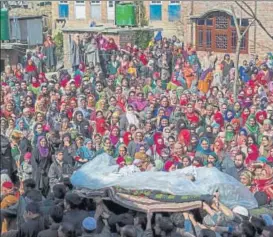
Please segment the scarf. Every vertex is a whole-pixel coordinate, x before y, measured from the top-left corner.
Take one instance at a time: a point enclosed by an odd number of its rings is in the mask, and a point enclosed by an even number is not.
[[[226,131],[225,134],[225,141],[229,142],[233,140],[234,136],[234,131]]]
[[[224,120],[230,123],[235,116],[235,112],[232,110],[227,110],[224,115]],[[231,117],[228,117],[228,112],[232,112],[232,113]]]
[[[130,142],[129,138],[130,134],[131,136],[133,135],[129,132],[125,132],[123,136],[123,141],[126,146],[128,146]]]
[[[155,150],[157,154],[161,156],[162,149],[163,150],[165,147],[164,141],[162,144],[159,144],[158,140],[159,142],[160,138],[163,142],[162,134],[160,133],[155,133],[154,136]]]
[[[255,118],[254,115],[250,115],[248,118],[247,122],[246,123],[246,127],[249,133],[254,135],[258,135],[259,131],[259,126],[256,122],[254,125],[250,125],[249,121],[251,118]]]
[[[255,162],[257,159],[259,155],[259,151],[257,146],[254,144],[250,145],[249,147],[252,151],[250,153],[249,152],[247,157],[245,161],[245,162],[247,165],[253,163],[251,162]]]
[[[126,117],[128,121],[129,124],[134,124],[138,129],[139,127],[139,121],[134,112],[128,111],[126,113]]]
[[[197,151],[203,154],[207,155],[211,154],[212,150],[211,152],[210,146],[210,142],[208,138],[204,137],[202,137],[201,139],[200,137],[199,143],[197,147]],[[207,141],[208,145],[208,148],[206,150],[202,148],[201,144],[203,140]]]
[[[112,134],[112,133],[114,129],[118,129],[118,130],[120,129],[116,126],[115,126],[113,127],[112,127],[109,138],[110,138],[112,145],[116,146],[115,145],[119,142],[119,135],[115,136]]]
[[[45,139],[45,136],[39,136],[38,140],[38,144],[37,145],[40,155],[44,158],[46,158],[49,154],[49,149],[46,145],[46,147],[42,147],[40,144],[40,141],[43,139]]]

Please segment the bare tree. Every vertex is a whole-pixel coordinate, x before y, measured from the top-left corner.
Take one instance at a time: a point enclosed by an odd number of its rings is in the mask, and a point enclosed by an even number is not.
[[[241,32],[240,27],[238,23],[235,11],[233,6],[231,6],[231,11],[232,15],[235,25],[237,36],[236,50],[235,55],[236,55],[235,60],[235,75],[233,89],[233,94],[235,99],[237,96],[237,88],[239,76],[239,66],[240,50],[242,41],[245,35],[248,31],[249,29],[256,20],[254,18],[251,22],[244,30],[245,31]]]
[[[255,13],[249,5],[244,1],[235,1],[235,2],[239,8],[243,10],[246,14],[256,21],[257,23],[269,37],[273,40],[273,34],[272,36],[264,26],[262,23],[257,17]]]

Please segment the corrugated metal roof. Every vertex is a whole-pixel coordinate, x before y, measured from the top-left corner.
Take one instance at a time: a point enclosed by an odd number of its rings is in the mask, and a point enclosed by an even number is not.
[[[64,32],[95,32],[108,33],[112,33],[117,34],[122,32],[135,31],[143,30],[152,31],[160,31],[164,30],[162,28],[144,27],[139,27],[125,28],[107,27],[97,27],[79,28],[73,28],[67,27],[62,29],[60,29]]]
[[[9,50],[13,49],[17,47],[25,47],[29,46],[27,44],[17,43],[1,43],[1,49]]]

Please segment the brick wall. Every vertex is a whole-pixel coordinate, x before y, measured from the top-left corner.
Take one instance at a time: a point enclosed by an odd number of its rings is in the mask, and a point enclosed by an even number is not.
[[[79,27],[83,28],[89,26],[91,21],[92,21],[91,14],[91,8],[90,1],[85,1],[85,15],[86,15],[85,19],[75,19],[75,8],[74,1],[69,1],[69,15],[67,20],[66,18],[66,23],[65,27]],[[101,19],[100,21],[96,20],[97,25],[98,24],[107,24],[107,1],[101,1]],[[55,20],[59,18],[59,14],[58,9],[59,9],[59,5],[58,1],[54,1],[53,3],[52,1],[52,21],[53,29],[55,29]]]
[[[250,27],[249,32],[249,53],[254,53],[262,55],[268,52],[273,49],[273,42],[260,27],[257,24]],[[192,15],[197,16],[201,15],[208,11],[213,10],[219,10],[223,9],[226,10],[230,10],[232,5],[234,7],[237,17],[249,18],[234,2],[212,1],[207,1],[203,2],[199,1],[194,1],[193,7],[193,11]],[[273,2],[265,1],[258,1],[257,6],[257,15],[258,19],[262,22],[266,29],[273,35],[273,14],[272,16],[273,8]],[[190,17],[190,12],[191,8],[187,2],[182,2],[182,9],[185,9],[184,16],[188,16],[183,19],[185,27],[184,42],[192,42],[193,37],[193,44],[195,41],[195,24],[192,32]],[[245,1],[254,11],[255,3],[254,1]],[[255,26],[256,28],[256,44],[255,41]]]

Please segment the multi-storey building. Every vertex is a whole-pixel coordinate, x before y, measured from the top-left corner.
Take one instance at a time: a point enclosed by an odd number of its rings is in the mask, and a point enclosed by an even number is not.
[[[198,51],[212,51],[222,53],[231,53],[235,52],[237,38],[235,26],[231,12],[231,5],[235,10],[237,19],[242,31],[251,23],[251,17],[236,5],[235,1],[216,1],[184,0],[182,1],[143,1],[145,6],[146,16],[150,26],[163,28],[163,35],[169,37],[173,35],[177,35],[186,43],[191,43],[196,46]],[[109,25],[113,25],[115,20],[115,1],[53,1],[52,6],[53,26],[57,19],[66,19],[66,27],[88,27],[91,21],[95,21],[98,24]],[[273,50],[273,41],[262,29],[256,22],[250,28],[243,41],[241,47],[241,53],[246,54],[254,53],[261,55]],[[271,35],[273,35],[273,1],[252,0],[246,2]]]

